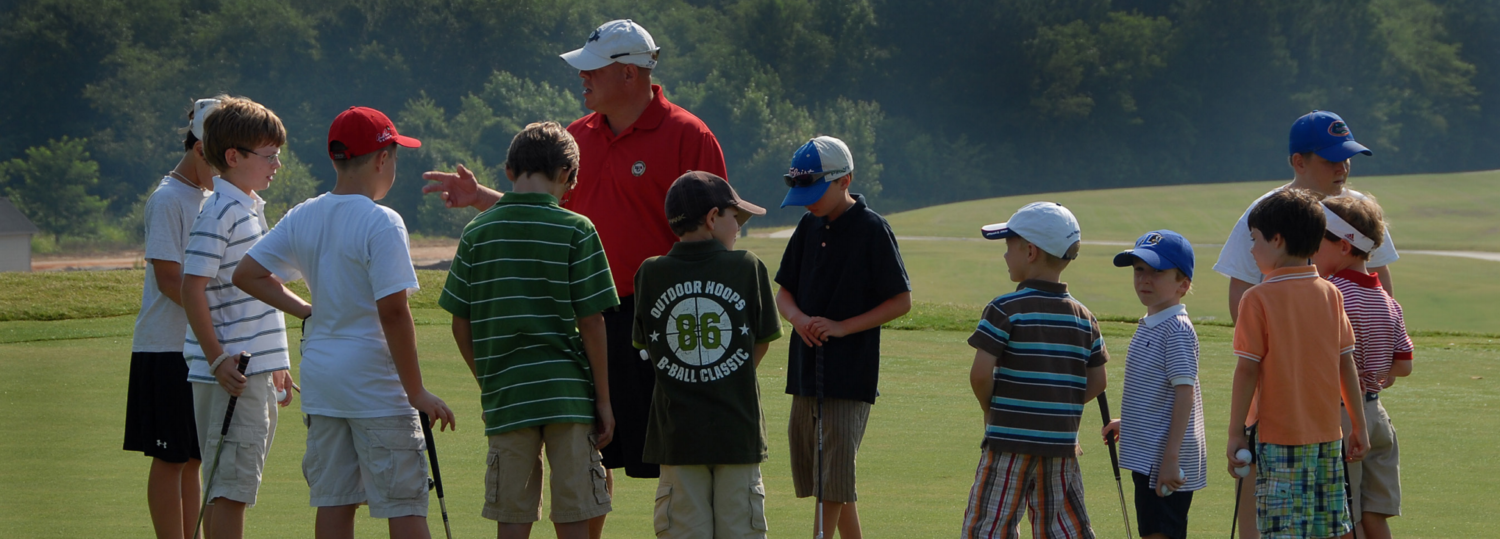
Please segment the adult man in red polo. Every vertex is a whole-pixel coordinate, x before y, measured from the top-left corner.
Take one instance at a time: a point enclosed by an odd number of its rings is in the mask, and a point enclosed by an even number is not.
[[[656,66],[659,49],[645,29],[630,20],[614,20],[595,29],[583,47],[560,56],[580,72],[585,107],[595,112],[573,122],[568,129],[579,145],[581,157],[578,186],[566,197],[563,206],[589,218],[595,225],[606,252],[621,303],[617,310],[605,312],[609,345],[609,379],[613,408],[617,423],[613,442],[602,449],[606,468],[624,468],[630,477],[650,478],[659,476],[658,465],[641,462],[646,417],[654,384],[654,371],[631,344],[631,325],[634,314],[634,273],[646,258],[666,254],[677,240],[667,224],[664,205],[667,190],[679,175],[692,169],[727,177],[723,153],[714,135],[698,117],[667,101],[658,85],[651,84],[651,70]],[[436,182],[423,188],[424,193],[439,192],[449,207],[472,206],[484,211],[503,195],[477,184],[470,173],[460,165],[458,173],[427,172],[423,178]]]

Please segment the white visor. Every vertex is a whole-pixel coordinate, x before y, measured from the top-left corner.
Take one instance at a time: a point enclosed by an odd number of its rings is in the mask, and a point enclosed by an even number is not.
[[[1375,241],[1364,235],[1324,205],[1323,210],[1326,222],[1326,230],[1347,241],[1355,247],[1367,253],[1373,252],[1375,247]]]

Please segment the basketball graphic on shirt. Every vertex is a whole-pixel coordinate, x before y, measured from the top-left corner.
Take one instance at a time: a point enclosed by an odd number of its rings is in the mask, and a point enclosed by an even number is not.
[[[728,348],[733,329],[727,312],[714,298],[697,296],[681,299],[671,310],[667,320],[665,335],[673,355],[682,363],[698,367],[709,366],[721,360]]]

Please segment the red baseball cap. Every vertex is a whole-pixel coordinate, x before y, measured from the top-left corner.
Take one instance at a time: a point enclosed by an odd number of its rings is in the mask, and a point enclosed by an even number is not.
[[[366,107],[351,107],[336,117],[330,128],[328,140],[330,157],[335,160],[346,160],[376,151],[394,142],[404,147],[416,148],[421,146],[421,142],[417,139],[400,135],[391,120],[384,114],[374,109]],[[341,142],[347,148],[342,152],[334,152],[332,146],[334,142]]]

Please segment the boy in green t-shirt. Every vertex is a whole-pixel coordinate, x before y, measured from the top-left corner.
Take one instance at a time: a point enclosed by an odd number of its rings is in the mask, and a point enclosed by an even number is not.
[[[656,383],[648,419],[643,461],[662,465],[656,497],[655,532],[659,538],[704,537],[765,538],[764,486],[758,465],[768,457],[765,427],[755,370],[772,341],[782,336],[766,266],[750,251],[731,251],[741,227],[753,215],[764,215],[765,210],[740,199],[726,180],[707,172],[691,171],[678,178],[668,191],[665,206],[668,224],[681,240],[668,254],[647,259],[635,275],[636,302],[633,343],[655,367]]]
[[[515,187],[496,206],[474,218],[465,228],[439,304],[453,315],[453,331],[458,347],[480,385],[489,446],[486,491],[490,493],[481,515],[498,522],[497,537],[527,537],[534,522],[541,519],[541,454],[544,447],[551,470],[551,518],[559,538],[587,538],[588,520],[611,511],[599,449],[611,441],[614,423],[609,394],[602,311],[619,304],[599,237],[589,219],[558,206],[558,200],[577,183],[579,152],[574,140],[557,122],[531,123],[511,141],[504,170]]]

